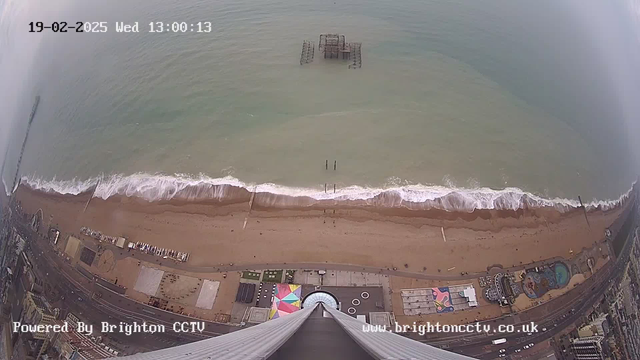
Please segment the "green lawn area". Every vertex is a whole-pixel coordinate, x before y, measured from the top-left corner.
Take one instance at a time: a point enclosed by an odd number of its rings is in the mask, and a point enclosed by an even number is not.
[[[283,270],[265,270],[263,273],[262,281],[265,282],[269,282],[280,283],[282,280]]]
[[[246,279],[255,280],[259,280],[262,273],[250,271],[243,271],[242,274],[242,278]]]

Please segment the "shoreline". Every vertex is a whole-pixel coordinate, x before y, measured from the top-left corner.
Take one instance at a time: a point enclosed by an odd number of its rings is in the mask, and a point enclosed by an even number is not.
[[[339,187],[333,191],[325,186],[325,192],[317,189],[290,187],[268,184],[251,185],[229,176],[222,178],[212,178],[202,175],[198,178],[182,175],[168,175],[138,173],[130,175],[115,175],[85,180],[50,180],[22,178],[20,183],[35,190],[50,194],[69,195],[81,195],[91,191],[95,198],[106,200],[119,197],[136,198],[152,203],[183,202],[199,203],[208,202],[223,204],[249,201],[253,198],[256,206],[266,208],[344,208],[405,209],[413,211],[440,210],[450,213],[473,213],[479,210],[517,211],[555,210],[564,214],[583,207],[577,199],[544,198],[517,188],[492,189],[488,188],[452,188],[439,186],[408,185],[399,187],[379,188],[372,188],[357,186]],[[587,210],[610,210],[622,205],[628,198],[635,184],[615,200],[597,200],[583,203]]]
[[[267,208],[255,203],[250,213],[248,200],[190,202],[186,201],[150,202],[138,198],[112,197],[106,200],[91,197],[90,191],[80,195],[47,194],[22,185],[15,194],[28,214],[43,209],[43,226],[54,225],[62,232],[63,240],[70,234],[80,238],[79,227],[86,226],[112,236],[123,236],[134,242],[139,241],[192,254],[189,266],[213,267],[231,263],[235,265],[305,263],[349,264],[380,268],[396,268],[406,272],[447,275],[463,272],[478,273],[486,271],[489,266],[511,267],[552,258],[568,258],[604,239],[604,230],[613,224],[625,212],[630,202],[611,210],[593,210],[588,213],[590,228],[586,223],[582,209],[564,213],[549,209],[513,211],[481,210],[471,213],[455,213],[438,210],[383,209],[372,207],[338,207],[325,209],[315,206],[300,208]],[[90,204],[84,213],[88,199]],[[446,231],[446,240],[441,234]],[[447,272],[453,266],[455,271]]]

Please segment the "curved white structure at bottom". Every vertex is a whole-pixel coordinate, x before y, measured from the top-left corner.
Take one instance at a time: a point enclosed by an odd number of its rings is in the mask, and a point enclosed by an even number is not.
[[[160,350],[118,358],[129,360],[201,360],[210,359],[223,360],[228,359],[239,360],[263,360],[268,358],[287,342],[302,326],[319,304],[324,308],[346,333],[356,345],[360,347],[374,359],[412,359],[435,360],[460,360],[472,358],[436,348],[390,332],[365,332],[362,327],[368,325],[321,302],[320,302],[309,307],[279,318],[254,326],[217,337],[188,344]],[[314,326],[313,320],[308,326]],[[326,344],[327,348],[332,345]]]
[[[308,295],[304,300],[302,306],[303,309],[310,307],[314,307],[318,303],[322,303],[326,306],[336,309],[338,309],[338,304],[335,298],[331,294],[321,291],[317,291]]]

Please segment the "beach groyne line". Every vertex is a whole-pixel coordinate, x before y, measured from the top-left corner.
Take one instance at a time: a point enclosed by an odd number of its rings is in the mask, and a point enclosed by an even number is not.
[[[93,190],[91,195],[87,201],[83,210],[83,213],[86,212],[87,209],[92,199],[94,198],[95,194],[96,191],[100,183],[100,180],[98,180]]]
[[[590,229],[590,224],[588,218],[586,209],[584,205],[580,196],[578,196],[578,201],[579,199],[580,206],[582,209],[583,210],[585,219],[588,226]]]
[[[251,197],[249,201],[249,209],[246,217],[245,218],[243,226],[243,231],[246,227],[246,225],[251,212],[253,206],[253,202],[255,197],[256,191],[255,193],[256,188],[254,188],[254,190],[251,195]]]

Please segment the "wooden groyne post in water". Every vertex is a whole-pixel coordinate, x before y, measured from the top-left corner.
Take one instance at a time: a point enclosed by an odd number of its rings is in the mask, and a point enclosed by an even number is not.
[[[334,164],[333,169],[334,171],[337,170],[337,160],[334,160]],[[328,170],[328,160],[325,160],[325,170]]]
[[[333,169],[335,172],[337,169],[337,160],[334,160],[334,164]],[[326,159],[325,162],[325,170],[328,170],[328,159]],[[324,192],[327,193],[327,183],[324,183]],[[336,193],[336,185],[334,182],[333,187],[333,192]]]

